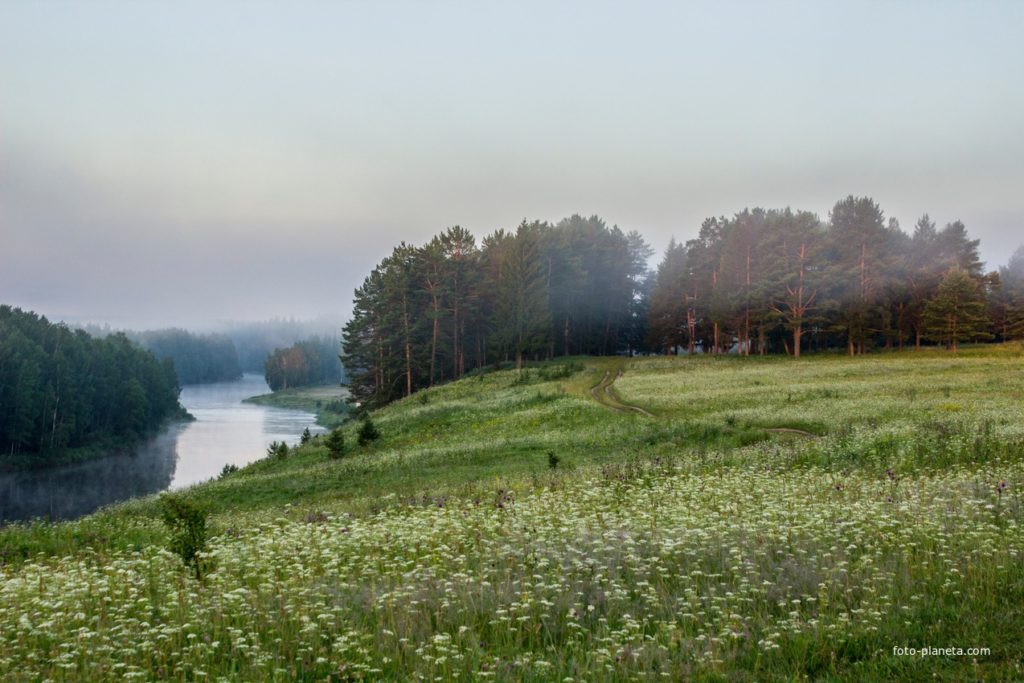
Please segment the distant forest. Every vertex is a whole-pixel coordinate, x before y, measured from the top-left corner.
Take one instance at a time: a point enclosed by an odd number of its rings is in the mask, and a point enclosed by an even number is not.
[[[100,338],[118,333],[123,335],[143,348],[151,352],[160,360],[171,360],[181,386],[238,379],[242,374],[236,350],[231,340],[224,335],[216,334],[197,334],[183,329],[175,328],[142,331],[122,330],[115,331],[109,326],[87,325],[80,328],[91,335]]]
[[[240,366],[244,372],[264,372],[266,359],[278,349],[286,348],[298,342],[315,338],[330,339],[335,349],[333,355],[337,368],[337,375],[341,374],[341,364],[338,358],[339,343],[337,337],[337,332],[341,325],[341,320],[323,318],[315,320],[305,321],[290,319],[273,319],[264,321],[228,323],[223,332],[233,342],[237,350]]]
[[[130,338],[152,353],[160,360],[170,359],[173,363],[179,382],[183,385],[235,380],[243,376],[235,346],[227,336],[216,334],[195,334],[182,329],[171,328],[129,334]]]
[[[228,324],[222,333],[198,333],[176,328],[142,331],[122,331],[128,338],[151,352],[159,359],[170,359],[173,363],[180,385],[186,385],[236,380],[245,372],[265,373],[267,360],[276,351],[302,341],[333,346],[330,354],[317,352],[326,359],[321,363],[317,358],[317,379],[311,383],[337,383],[342,374],[341,362],[338,357],[339,343],[336,334],[331,335],[331,321],[301,321],[280,319],[264,321]],[[93,336],[102,337],[115,333],[109,326],[88,325],[82,328]]]
[[[837,202],[826,221],[807,211],[754,209],[705,221],[695,240],[671,243],[654,273],[646,265],[652,251],[640,234],[609,226],[598,217],[571,216],[555,224],[525,221],[513,231],[497,230],[478,243],[470,232],[456,225],[419,247],[402,243],[374,269],[355,292],[352,317],[343,331],[344,360],[354,398],[376,406],[492,363],[582,354],[679,353],[789,354],[836,349],[852,355],[877,349],[940,344],[954,351],[965,342],[1024,338],[1024,249],[1018,249],[1005,268],[987,273],[963,223],[957,221],[940,228],[925,214],[908,234],[870,198],[850,196]]]
[[[265,378],[272,391],[311,385],[338,384],[344,379],[339,356],[339,343],[336,337],[314,337],[298,342],[287,348],[278,348],[266,358],[264,365]]]
[[[179,386],[171,361],[161,362],[120,333],[97,339],[80,330],[72,331],[62,324],[53,324],[43,317],[8,306],[0,306],[0,463],[12,464],[46,460],[70,449],[127,445],[152,432],[168,419],[184,415],[178,402]]]

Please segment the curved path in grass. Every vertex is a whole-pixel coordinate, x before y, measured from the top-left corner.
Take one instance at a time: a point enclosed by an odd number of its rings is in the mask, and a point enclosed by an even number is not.
[[[597,384],[590,388],[590,395],[598,402],[608,407],[621,412],[636,412],[651,418],[656,417],[652,413],[638,406],[623,403],[614,392],[613,387],[614,382],[623,375],[623,371],[620,366],[613,377],[611,370],[606,370],[603,377]]]
[[[590,396],[599,403],[618,412],[635,412],[651,418],[656,418],[657,416],[643,408],[623,402],[616,393],[613,386],[616,380],[622,377],[624,373],[621,363],[606,371],[600,381],[589,389]],[[764,427],[764,431],[771,433],[790,434],[810,438],[817,438],[818,435],[801,429],[786,427]]]

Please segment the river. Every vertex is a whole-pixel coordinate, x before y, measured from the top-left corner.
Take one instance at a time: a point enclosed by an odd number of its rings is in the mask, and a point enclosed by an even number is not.
[[[163,491],[180,489],[217,476],[226,464],[241,466],[266,456],[266,447],[273,441],[297,442],[303,430],[308,427],[313,434],[325,431],[315,423],[315,416],[308,412],[242,403],[245,398],[270,391],[261,375],[247,374],[237,381],[187,386],[181,391],[180,402],[197,420],[172,425],[128,453],[104,457],[73,465],[37,470],[0,474],[0,524],[29,518],[72,519],[89,513],[104,505]]]

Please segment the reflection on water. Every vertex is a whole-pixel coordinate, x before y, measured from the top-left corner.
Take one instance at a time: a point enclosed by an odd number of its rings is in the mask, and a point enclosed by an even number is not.
[[[89,513],[103,505],[169,489],[178,489],[217,476],[226,464],[243,465],[263,457],[270,442],[277,440],[295,443],[304,428],[309,427],[312,433],[322,432],[311,413],[240,403],[246,397],[270,391],[261,376],[250,374],[237,381],[184,387],[180,401],[195,418],[195,422],[174,425],[128,454],[116,455],[70,466],[0,475],[0,523],[40,516],[56,519],[71,519]]]
[[[175,470],[176,458],[175,443],[182,426],[176,425],[129,455],[107,457],[69,466],[0,475],[0,521],[9,521],[41,516],[57,519],[70,519],[86,514],[105,504],[166,489],[170,485]]]

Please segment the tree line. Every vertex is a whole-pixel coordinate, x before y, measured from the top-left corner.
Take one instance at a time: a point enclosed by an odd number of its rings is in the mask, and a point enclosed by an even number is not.
[[[697,237],[685,243],[671,242],[653,277],[649,307],[648,346],[666,352],[787,353],[798,357],[805,350],[842,349],[852,356],[876,348],[920,348],[923,343],[941,344],[954,350],[964,341],[1004,340],[1021,337],[1024,314],[1024,251],[1020,250],[1001,271],[985,272],[978,253],[979,240],[971,239],[960,220],[939,228],[926,214],[919,219],[909,235],[892,219],[886,220],[880,206],[870,198],[849,196],[836,203],[825,222],[809,211],[755,209],[704,221]]]
[[[171,360],[160,361],[120,333],[97,339],[81,330],[72,331],[62,324],[54,324],[34,313],[0,305],[0,461],[19,462],[43,460],[71,449],[93,446],[116,446],[130,443],[151,432],[168,419],[184,414],[178,400],[179,386]]]
[[[196,334],[183,329],[171,328],[167,329],[147,331],[130,335],[130,337],[161,360],[171,359],[181,385],[186,385],[235,380],[241,377],[242,373],[236,348],[231,339],[221,334]]]
[[[869,197],[848,196],[835,204],[826,221],[808,211],[748,209],[732,216],[706,219],[695,239],[670,243],[657,269],[650,273],[646,262],[653,252],[639,233],[608,226],[600,217],[574,215],[555,224],[523,221],[515,230],[497,230],[479,241],[464,227],[451,227],[419,247],[401,243],[371,271],[354,295],[352,317],[343,330],[343,358],[354,400],[376,406],[491,364],[579,354],[681,353],[800,354],[809,350],[839,349],[854,355],[874,349],[941,344],[953,349],[965,341],[1002,340],[1024,337],[1024,248],[1000,271],[985,272],[974,240],[959,220],[940,228],[925,214],[909,235]]]
[[[334,339],[335,345],[334,357],[337,357],[337,331],[341,324],[341,319],[324,317],[313,320],[278,319],[244,322],[233,322],[225,324],[221,331],[235,344],[241,369],[245,372],[264,372],[267,357],[279,349],[288,347],[297,342],[317,337]]]
[[[343,357],[353,399],[376,406],[496,362],[509,361],[520,367],[524,359],[583,354],[607,355],[625,348],[639,348],[644,340],[643,290],[651,249],[638,232],[626,233],[596,217],[573,216],[556,223],[523,221],[515,230],[497,230],[478,241],[468,230],[455,225],[419,248],[403,243],[373,269],[355,293],[352,317],[343,330]]]
[[[263,372],[272,389],[317,384],[339,383],[343,376],[337,334],[304,334],[305,329],[323,329],[327,321],[270,320],[246,323],[231,323],[221,333],[198,333],[178,328],[138,331],[124,330],[123,334],[156,356],[159,360],[168,359],[173,363],[180,385],[185,385],[237,380],[242,376],[243,370]],[[81,328],[93,336],[104,337],[114,334],[110,326],[86,325]]]
[[[337,384],[343,380],[339,354],[339,343],[337,338],[315,336],[305,340],[298,342],[287,348],[278,348],[268,355],[264,364],[264,376],[272,391],[311,385]]]
[[[156,330],[138,331],[126,330],[120,331],[128,338],[153,354],[160,360],[168,359],[172,362],[180,385],[186,385],[235,380],[242,376],[238,353],[232,340],[224,334],[198,334],[177,327]],[[86,325],[81,328],[94,337],[106,337],[116,333],[110,326]]]

